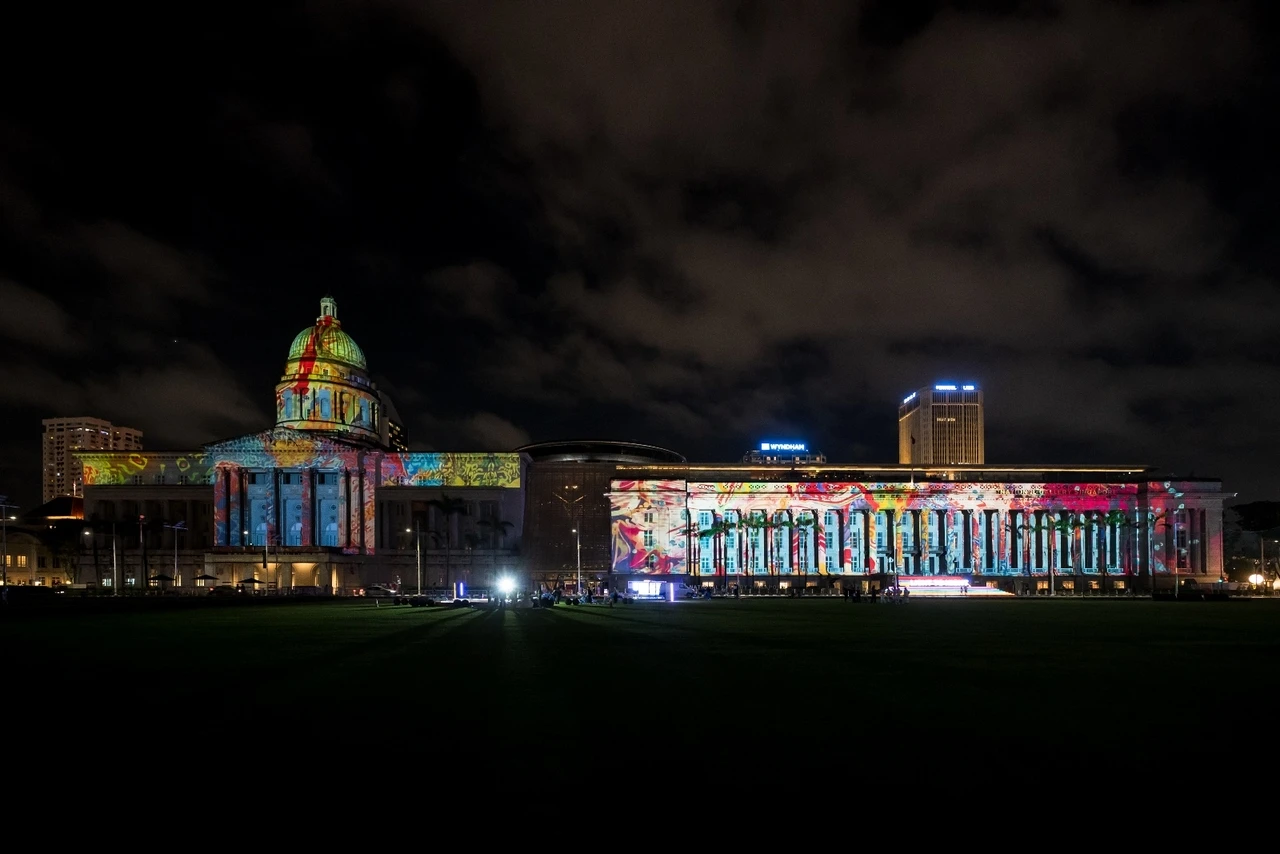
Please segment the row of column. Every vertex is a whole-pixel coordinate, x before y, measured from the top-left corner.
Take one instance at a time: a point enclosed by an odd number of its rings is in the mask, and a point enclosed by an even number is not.
[[[704,538],[701,524],[689,526],[689,569],[700,572],[704,549],[710,549],[712,572],[725,571],[731,554],[738,572],[765,571],[778,566],[787,571],[863,572],[880,570],[913,573],[1041,573],[1056,571],[1139,570],[1149,565],[1157,572],[1204,573],[1208,564],[1208,541],[1205,509],[1191,508],[1156,517],[1155,528],[1101,523],[1100,512],[1088,523],[1062,531],[1052,527],[1064,511],[1057,509],[1020,508],[1015,510],[959,509],[873,512],[869,509],[790,508],[712,511],[717,533]],[[839,547],[831,555],[826,547],[825,513],[834,513]],[[751,517],[770,520],[766,528],[746,528],[741,522]],[[891,542],[876,538],[880,521],[893,534]],[[803,538],[795,526],[803,518],[811,521]],[[779,536],[782,540],[786,563],[777,561]],[[723,523],[736,523],[731,544]],[[778,515],[785,516],[793,527],[775,525]],[[691,510],[690,520],[697,520],[699,511]]]

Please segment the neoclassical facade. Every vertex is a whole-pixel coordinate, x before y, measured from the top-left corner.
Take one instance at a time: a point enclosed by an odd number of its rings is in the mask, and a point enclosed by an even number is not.
[[[406,451],[403,431],[388,400],[369,378],[364,353],[340,326],[335,302],[326,296],[314,325],[297,334],[289,349],[284,375],[276,388],[276,424],[269,430],[212,443],[192,452],[83,453],[87,533],[95,545],[91,574],[103,583],[139,586],[160,581],[182,588],[227,585],[255,590],[347,592],[377,584],[415,590],[421,572],[423,588],[449,587],[456,581],[487,585],[497,573],[512,570],[521,535],[524,459],[518,453],[427,453]],[[104,553],[113,554],[110,573],[104,569]]]
[[[1147,587],[1178,575],[1215,582],[1222,574],[1223,494],[1218,480],[1158,480],[1145,468],[1091,468],[981,467],[915,470],[830,465],[815,468],[747,466],[652,466],[633,469],[612,482],[613,573],[620,582],[630,578],[684,577],[759,587],[811,587],[840,583],[885,584],[903,576],[966,576],[975,585],[990,585],[1017,592],[1054,589],[1080,592]]]

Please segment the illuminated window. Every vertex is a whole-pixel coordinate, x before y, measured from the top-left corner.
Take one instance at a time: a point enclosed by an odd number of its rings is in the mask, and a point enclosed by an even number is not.
[[[1189,551],[1188,512],[1180,509],[1174,516],[1174,541],[1176,560],[1176,569],[1189,569]]]
[[[26,554],[21,554],[16,556],[16,564],[18,568],[26,568],[28,565],[28,558]]]
[[[1011,511],[1009,515],[1008,529],[1009,533],[1009,568],[1014,569],[1020,568],[1020,554],[1022,550],[1023,527],[1021,511]]]

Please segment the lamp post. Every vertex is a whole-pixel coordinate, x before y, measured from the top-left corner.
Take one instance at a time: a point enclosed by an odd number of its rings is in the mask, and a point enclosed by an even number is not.
[[[577,574],[576,591],[577,595],[581,596],[581,560],[580,537],[580,533],[578,528],[571,529],[575,535],[575,539],[577,555]]]
[[[415,519],[413,530],[406,528],[406,533],[414,533],[416,554],[417,572],[417,595],[422,596],[422,570],[419,522]]]
[[[579,517],[577,520],[577,527],[571,530],[576,534],[579,533],[577,529],[582,523],[581,512],[575,513],[575,509],[580,508],[582,502],[586,496],[582,494],[577,495],[575,498],[571,499],[557,492],[551,493],[561,501],[564,507],[568,521],[572,523],[575,521],[575,515]],[[565,486],[565,491],[579,490],[579,484],[569,484]],[[580,544],[578,551],[579,577],[580,579]]]
[[[178,531],[185,531],[185,521],[183,520],[172,525],[166,524],[163,526],[173,531],[174,547],[174,574],[175,584],[181,587],[181,579],[178,564]]]
[[[112,526],[112,531],[110,535],[112,544],[112,596],[119,596],[119,580],[118,563],[116,541],[115,523],[113,521]],[[94,536],[95,532],[91,529],[88,529],[84,532],[86,537]],[[97,572],[96,563],[95,565],[95,573]]]

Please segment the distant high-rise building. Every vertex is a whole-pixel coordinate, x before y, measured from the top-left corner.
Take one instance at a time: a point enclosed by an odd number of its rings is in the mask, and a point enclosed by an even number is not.
[[[899,464],[936,465],[985,465],[984,415],[982,391],[973,384],[940,383],[914,391],[904,399],[899,408]]]
[[[48,502],[59,496],[83,497],[82,467],[71,452],[81,450],[133,451],[142,449],[143,432],[133,428],[116,426],[105,420],[91,417],[63,417],[42,420],[43,432],[42,458],[43,502]]]

